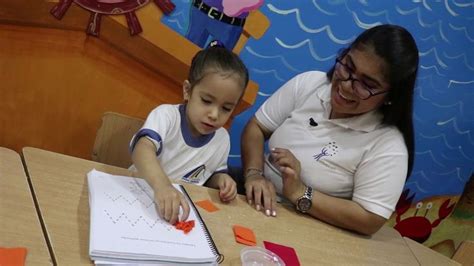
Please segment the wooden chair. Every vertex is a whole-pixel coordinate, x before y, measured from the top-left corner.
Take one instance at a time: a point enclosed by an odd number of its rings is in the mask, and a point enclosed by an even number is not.
[[[103,163],[120,167],[127,168],[132,164],[131,157],[129,150],[129,144],[132,137],[142,126],[144,122],[144,120],[113,112],[105,112],[102,117],[102,123],[97,132],[92,154],[92,160]]]

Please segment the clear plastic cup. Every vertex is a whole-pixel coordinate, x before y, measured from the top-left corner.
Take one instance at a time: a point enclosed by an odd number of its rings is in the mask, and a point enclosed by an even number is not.
[[[272,252],[266,249],[259,247],[246,247],[241,250],[240,255],[241,261],[243,266],[284,266],[285,264],[279,256]]]

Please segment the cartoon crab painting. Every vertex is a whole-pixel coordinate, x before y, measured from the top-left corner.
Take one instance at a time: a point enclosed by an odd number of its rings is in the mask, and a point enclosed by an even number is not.
[[[433,228],[437,227],[443,219],[447,218],[454,208],[455,206],[455,202],[449,206],[450,199],[445,200],[441,205],[438,212],[438,218],[431,222],[426,217],[429,211],[434,205],[430,202],[426,204],[425,211],[421,216],[417,216],[418,212],[423,206],[423,202],[418,202],[416,205],[416,210],[413,216],[403,219],[401,217],[410,207],[413,199],[415,195],[408,197],[409,193],[409,188],[403,192],[399,201],[396,207],[396,223],[394,227],[401,235],[422,243],[427,240],[430,236]]]
[[[151,0],[60,0],[58,4],[53,7],[50,12],[54,17],[60,20],[65,14],[73,2],[85,9],[91,12],[91,14],[86,32],[90,35],[98,36],[100,31],[101,15],[125,15],[130,32],[132,36],[142,32],[141,26],[135,13],[136,10],[148,4]],[[164,14],[168,15],[174,10],[175,6],[170,0],[153,0],[156,5],[162,10]]]

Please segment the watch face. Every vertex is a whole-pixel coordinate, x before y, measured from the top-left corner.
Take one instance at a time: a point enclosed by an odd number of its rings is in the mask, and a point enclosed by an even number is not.
[[[302,212],[306,212],[311,208],[312,202],[310,199],[306,198],[300,198],[298,201],[298,210]]]

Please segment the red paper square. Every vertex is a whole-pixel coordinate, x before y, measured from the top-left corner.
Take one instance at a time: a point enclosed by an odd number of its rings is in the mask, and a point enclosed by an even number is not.
[[[266,241],[263,241],[264,245],[266,249],[271,251],[278,255],[285,263],[285,265],[292,265],[299,266],[300,264],[294,248]]]

